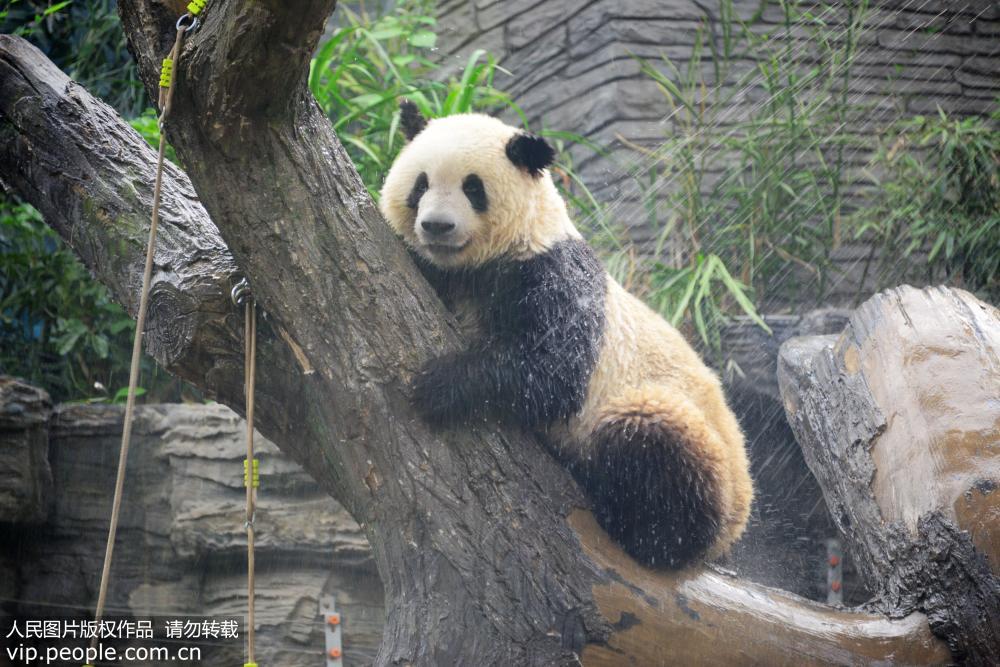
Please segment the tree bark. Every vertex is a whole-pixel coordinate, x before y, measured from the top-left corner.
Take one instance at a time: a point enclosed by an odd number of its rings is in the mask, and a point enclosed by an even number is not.
[[[416,419],[408,406],[407,381],[426,359],[462,345],[454,323],[377,213],[337,139],[305,88],[305,68],[333,2],[272,2],[212,3],[201,28],[188,39],[178,67],[178,88],[168,134],[205,207],[180,169],[168,169],[147,347],[163,365],[239,411],[242,405],[239,313],[228,303],[228,290],[240,272],[248,276],[267,321],[260,332],[258,418],[259,429],[304,466],[365,527],[386,589],[387,621],[377,664],[576,664],[656,663],[677,660],[697,663],[848,664],[858,661],[939,664],[951,659],[919,613],[900,619],[829,609],[704,568],[669,575],[637,567],[597,528],[570,476],[527,434],[484,427],[434,433]],[[77,87],[23,40],[0,36],[0,178],[37,207],[119,299],[134,311],[153,154],[108,108]],[[122,18],[144,79],[152,90],[177,17],[167,8],[148,0],[121,4]]]
[[[1000,484],[1000,404],[1000,312],[966,292],[941,287],[919,290],[906,286],[880,293],[863,304],[852,315],[842,335],[792,339],[781,347],[778,374],[787,415],[840,530],[847,535],[859,569],[877,595],[874,606],[896,616],[918,609],[927,613],[934,631],[947,638],[955,655],[971,664],[994,665],[1000,650],[1000,497],[995,491]]]

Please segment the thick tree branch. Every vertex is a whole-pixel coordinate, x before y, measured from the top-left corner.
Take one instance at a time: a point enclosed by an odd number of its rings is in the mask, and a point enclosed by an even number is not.
[[[46,220],[71,246],[98,280],[134,315],[138,305],[155,166],[155,152],[111,108],[92,97],[25,41],[0,35],[0,99],[4,100],[0,133],[1,180],[38,208]],[[229,293],[239,274],[236,264],[196,196],[185,173],[167,163],[161,205],[161,221],[146,332],[146,349],[162,367],[205,390],[210,396],[240,411],[243,399],[242,318],[230,302]],[[260,417],[270,436],[296,442],[316,439],[306,415],[320,408],[293,350],[280,339],[282,332],[268,327],[261,343],[259,366],[270,382],[261,388]]]
[[[654,575],[630,562],[579,508],[583,503],[568,475],[529,437],[485,427],[460,433],[432,434],[412,416],[402,386],[424,359],[461,344],[449,318],[377,215],[329,125],[306,95],[300,77],[292,88],[282,87],[277,70],[239,76],[244,69],[278,68],[283,57],[302,67],[329,4],[213,3],[206,23],[182,56],[177,113],[170,137],[238,264],[250,277],[261,306],[270,314],[271,330],[262,332],[259,396],[261,430],[306,466],[365,525],[385,585],[388,616],[379,664],[572,664],[580,654],[595,665],[634,659],[640,665],[663,659],[663,645],[680,659],[721,662],[846,664],[897,658],[914,664],[935,664],[949,659],[919,614],[895,622],[859,613],[838,612],[703,569],[673,575]],[[146,229],[151,153],[105,106],[68,82],[41,54],[15,38],[0,37],[0,177],[40,209],[119,299],[132,305],[135,295],[142,235]],[[153,322],[164,328],[176,317],[188,333],[155,351],[160,361],[221,399],[238,406],[239,314],[226,303],[236,267],[180,171],[169,172],[156,284],[172,281],[182,306]],[[139,2],[121,5],[132,41],[148,82],[174,22],[160,5]],[[244,85],[273,86],[287,96],[257,87],[253,96],[243,96]],[[272,55],[247,62],[236,57],[253,51]],[[294,79],[286,59],[280,65],[282,76]]]
[[[378,213],[329,124],[304,85],[306,66],[334,2],[286,3],[273,0],[265,3],[213,3],[202,28],[193,34],[181,58],[173,117],[167,132],[209,212],[264,308],[304,351],[331,406],[322,423],[327,435],[311,444],[308,458],[334,471],[337,496],[368,532],[385,587],[389,613],[382,662],[479,662],[510,658],[511,636],[533,644],[532,660],[562,660],[569,650],[558,635],[538,634],[537,618],[572,614],[588,637],[604,637],[608,628],[589,598],[590,577],[574,570],[575,537],[560,516],[581,502],[566,474],[526,435],[468,431],[437,435],[415,420],[402,387],[426,359],[461,344],[440,303]],[[153,86],[162,40],[147,36],[172,30],[151,2],[122,4],[123,22],[147,85]],[[564,575],[542,582],[540,572],[516,582],[504,580],[509,567],[532,573],[533,553],[562,554],[567,562],[551,564]],[[514,619],[488,615],[487,609],[504,598],[524,598],[525,609]],[[477,624],[481,647],[468,644],[466,624]],[[510,513],[522,513],[533,529],[521,532]],[[441,595],[442,580],[465,584],[450,595]],[[467,548],[469,544],[490,545],[488,551]]]

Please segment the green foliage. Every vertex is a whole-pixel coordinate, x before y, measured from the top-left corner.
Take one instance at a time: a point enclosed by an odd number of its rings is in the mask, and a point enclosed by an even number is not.
[[[399,121],[398,100],[403,97],[413,100],[428,118],[475,111],[510,108],[523,117],[508,95],[493,86],[495,74],[500,70],[492,56],[480,50],[473,53],[459,76],[444,80],[434,78],[439,66],[430,59],[436,43],[435,22],[427,2],[403,1],[387,14],[375,17],[342,6],[338,9],[341,26],[320,47],[310,66],[309,86],[321,106],[333,121],[335,129],[350,155],[370,193],[376,198],[382,178],[401,147],[402,140],[397,131]]]
[[[33,208],[0,193],[0,372],[19,376],[46,388],[56,400],[118,401],[126,384],[135,322],[90,275]],[[115,12],[115,3],[107,0],[76,0],[52,3],[29,0],[12,0],[0,13],[0,30],[25,37],[77,81],[128,116],[135,114],[144,106],[144,95]],[[155,400],[179,399],[182,385],[144,358],[142,369],[143,380]],[[159,139],[154,112],[148,111],[133,120],[133,125],[153,144]]]
[[[673,126],[663,145],[654,150],[633,146],[643,157],[632,170],[644,198],[648,225],[657,232],[654,247],[639,254],[621,230],[609,237],[610,268],[675,323],[689,322],[704,343],[716,348],[719,324],[731,313],[744,313],[759,323],[758,308],[825,299],[831,287],[832,255],[847,235],[874,243],[870,263],[877,269],[881,287],[912,277],[914,264],[927,266],[925,280],[963,285],[995,301],[1000,294],[1000,110],[992,118],[918,118],[899,121],[878,135],[879,149],[868,171],[873,186],[858,212],[844,214],[845,153],[869,145],[873,139],[851,134],[848,123],[865,110],[848,98],[854,61],[869,11],[866,0],[849,3],[844,25],[828,26],[824,5],[812,11],[796,0],[779,0],[785,23],[771,32],[762,32],[754,17],[745,23],[738,20],[731,0],[721,0],[714,34],[705,25],[697,34],[691,58],[682,69],[665,56],[657,63],[637,58],[642,71],[662,91]],[[736,96],[755,86],[762,97],[741,117],[733,113]],[[608,217],[607,207],[590,206],[591,218]],[[739,75],[736,68],[749,61],[755,66]],[[810,50],[808,60],[800,57],[803,43]],[[610,221],[596,227],[615,229]]]
[[[8,202],[0,203],[0,340],[0,371],[23,377],[48,389],[56,400],[107,393],[96,386],[115,387],[127,381],[128,356],[119,355],[118,350],[129,349],[135,323],[122,309],[108,298],[107,290],[92,280],[77,260],[42,222],[38,213],[30,206]]]
[[[135,64],[128,51],[125,37],[119,23],[115,0],[74,0],[55,2],[44,0],[10,0],[0,12],[0,32],[20,35],[35,44],[58,66],[77,82],[127,116],[138,114],[145,106],[145,93],[138,76]]]
[[[0,202],[0,373],[21,377],[46,389],[56,401],[77,400],[122,402],[127,381],[135,323],[121,306],[111,300],[108,290],[90,276],[80,262],[51,229],[44,224],[39,213],[31,206],[3,198]],[[183,396],[197,400],[201,395],[160,370],[150,358],[143,357],[141,369],[143,381],[154,401],[178,400]],[[147,394],[147,389],[141,389],[139,395]]]
[[[721,310],[724,302],[722,296],[730,297],[743,312],[762,328],[771,331],[758,313],[748,294],[749,290],[744,284],[732,277],[721,258],[714,254],[705,255],[698,253],[690,265],[674,268],[657,261],[649,271],[648,303],[662,313],[676,326],[680,325],[686,316],[690,316],[693,325],[701,340],[713,350],[718,350],[721,344],[718,327],[712,325],[725,320],[726,313]]]
[[[851,217],[856,236],[870,239],[878,250],[878,257],[872,257],[881,287],[904,281],[916,258],[926,256],[927,278],[963,286],[994,302],[1000,299],[1000,130],[999,107],[992,121],[979,117],[953,118],[940,111],[936,117],[918,117],[898,123],[879,137],[879,147],[866,173],[873,185],[864,206]]]
[[[841,183],[843,147],[853,140],[842,132],[847,101],[839,91],[849,74],[866,8],[864,1],[850,11],[847,29],[839,29],[837,39],[819,17],[799,9],[796,2],[781,2],[785,25],[766,33],[737,19],[731,0],[720,0],[716,40],[707,24],[697,31],[691,59],[681,68],[664,55],[658,64],[637,57],[642,72],[660,89],[674,127],[656,151],[633,145],[643,156],[632,172],[643,194],[648,225],[657,233],[652,253],[619,252],[621,268],[660,311],[675,323],[690,322],[705,345],[717,347],[719,327],[731,313],[743,313],[766,328],[757,311],[761,305],[790,299],[819,298],[823,293],[831,250],[838,245],[841,232]],[[812,66],[803,67],[788,35],[805,32],[814,51]],[[752,86],[763,96],[740,118],[733,113],[736,98]],[[749,61],[755,65],[738,76],[736,66]],[[676,258],[669,264],[660,259],[668,248]],[[808,279],[787,280],[792,270]]]

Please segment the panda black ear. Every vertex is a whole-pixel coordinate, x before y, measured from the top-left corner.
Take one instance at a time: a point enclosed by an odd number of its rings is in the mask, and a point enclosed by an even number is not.
[[[422,115],[414,102],[404,98],[399,101],[401,127],[407,141],[411,141],[426,127],[427,121]]]
[[[520,132],[512,137],[506,144],[506,155],[516,165],[527,170],[534,177],[540,177],[543,170],[552,164],[555,156],[555,152],[551,145],[543,138],[537,135]]]

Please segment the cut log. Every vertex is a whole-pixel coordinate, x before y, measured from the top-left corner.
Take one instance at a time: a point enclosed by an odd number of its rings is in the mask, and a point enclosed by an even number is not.
[[[779,381],[787,415],[834,516],[883,612],[898,616],[920,609],[926,612],[935,631],[946,638],[956,655],[975,664],[989,664],[1000,655],[1000,442],[1000,312],[960,289],[901,287],[878,294],[856,310],[841,336],[794,338],[783,345],[779,357]]]

